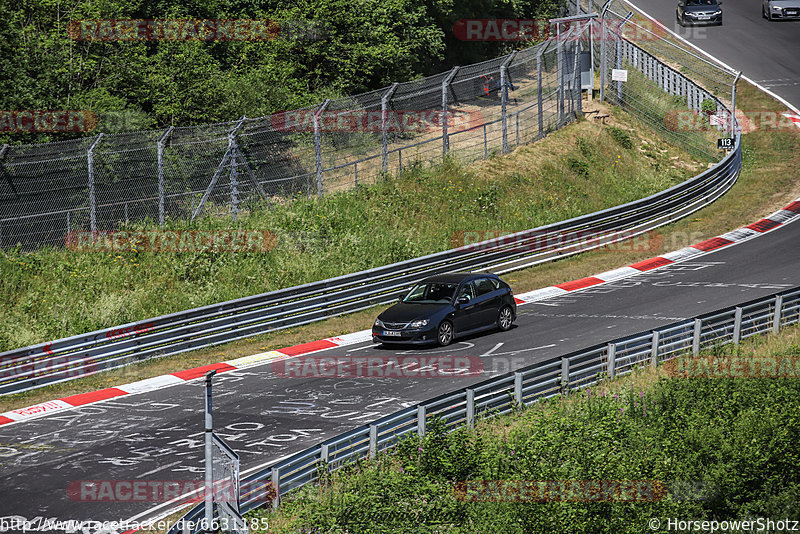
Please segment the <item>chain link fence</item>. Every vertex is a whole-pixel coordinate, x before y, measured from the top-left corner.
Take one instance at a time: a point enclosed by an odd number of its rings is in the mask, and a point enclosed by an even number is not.
[[[411,164],[441,162],[447,155],[463,161],[474,161],[539,138],[573,120],[580,112],[577,60],[580,42],[565,35],[559,40],[550,40],[509,55],[362,94],[324,102],[319,105],[258,118],[243,118],[233,122],[150,131],[102,135],[63,142],[2,147],[0,154],[0,248],[21,245],[26,251],[48,245],[62,247],[72,231],[112,231],[123,225],[140,224],[163,225],[170,220],[190,220],[210,216],[229,216],[235,221],[241,212],[266,207],[278,199],[299,195],[320,195],[340,191],[398,173]]]
[[[592,54],[593,66],[598,74],[601,98],[623,108],[667,141],[684,148],[695,157],[705,161],[717,161],[722,153],[717,149],[716,140],[720,137],[735,134],[735,123],[730,112],[735,104],[735,90],[738,74],[722,65],[702,56],[673,37],[665,24],[635,15],[631,6],[621,0],[612,0],[604,4],[589,0],[589,4],[578,4],[583,9],[589,9],[600,16],[591,24],[595,37]],[[627,81],[618,81],[613,79],[613,70],[627,70]]]

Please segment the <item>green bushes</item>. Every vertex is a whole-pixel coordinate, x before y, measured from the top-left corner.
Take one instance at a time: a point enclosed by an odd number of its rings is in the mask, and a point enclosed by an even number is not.
[[[608,132],[612,137],[622,148],[629,149],[633,149],[633,140],[631,134],[628,132],[619,128],[612,126],[608,126]]]
[[[425,438],[412,437],[386,455],[327,476],[322,488],[310,487],[285,502],[279,514],[267,514],[274,532],[297,532],[304,526],[317,528],[316,532],[416,532],[607,533],[611,534],[648,532],[651,519],[657,518],[665,531],[667,518],[713,520],[758,518],[799,519],[800,463],[800,382],[789,379],[662,379],[644,390],[614,389],[613,385],[574,393],[571,400],[556,399],[536,405],[515,416],[493,419],[472,430],[461,429],[448,434],[440,420],[430,424]],[[458,481],[659,481],[661,491],[636,493],[642,500],[625,502],[611,498],[585,503],[552,490],[542,502],[512,502],[496,493],[478,492],[478,501],[472,502],[456,490]]]

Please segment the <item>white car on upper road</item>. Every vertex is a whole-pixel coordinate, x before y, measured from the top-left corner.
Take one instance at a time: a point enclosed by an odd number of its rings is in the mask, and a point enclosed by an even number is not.
[[[800,0],[763,0],[762,9],[762,16],[770,21],[775,20],[787,20],[791,19],[800,20]]]

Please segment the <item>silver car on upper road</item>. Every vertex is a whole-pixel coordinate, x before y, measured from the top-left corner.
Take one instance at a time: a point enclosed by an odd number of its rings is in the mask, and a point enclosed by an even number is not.
[[[763,0],[762,7],[762,16],[770,21],[775,20],[779,20],[800,19],[800,0]]]

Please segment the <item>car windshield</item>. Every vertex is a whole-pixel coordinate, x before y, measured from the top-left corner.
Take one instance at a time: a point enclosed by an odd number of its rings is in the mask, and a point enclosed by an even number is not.
[[[686,0],[686,6],[717,6],[717,0]]]
[[[419,284],[412,289],[403,300],[403,302],[410,303],[422,303],[426,304],[437,303],[449,303],[454,295],[457,285],[453,283],[428,283],[426,284]]]

